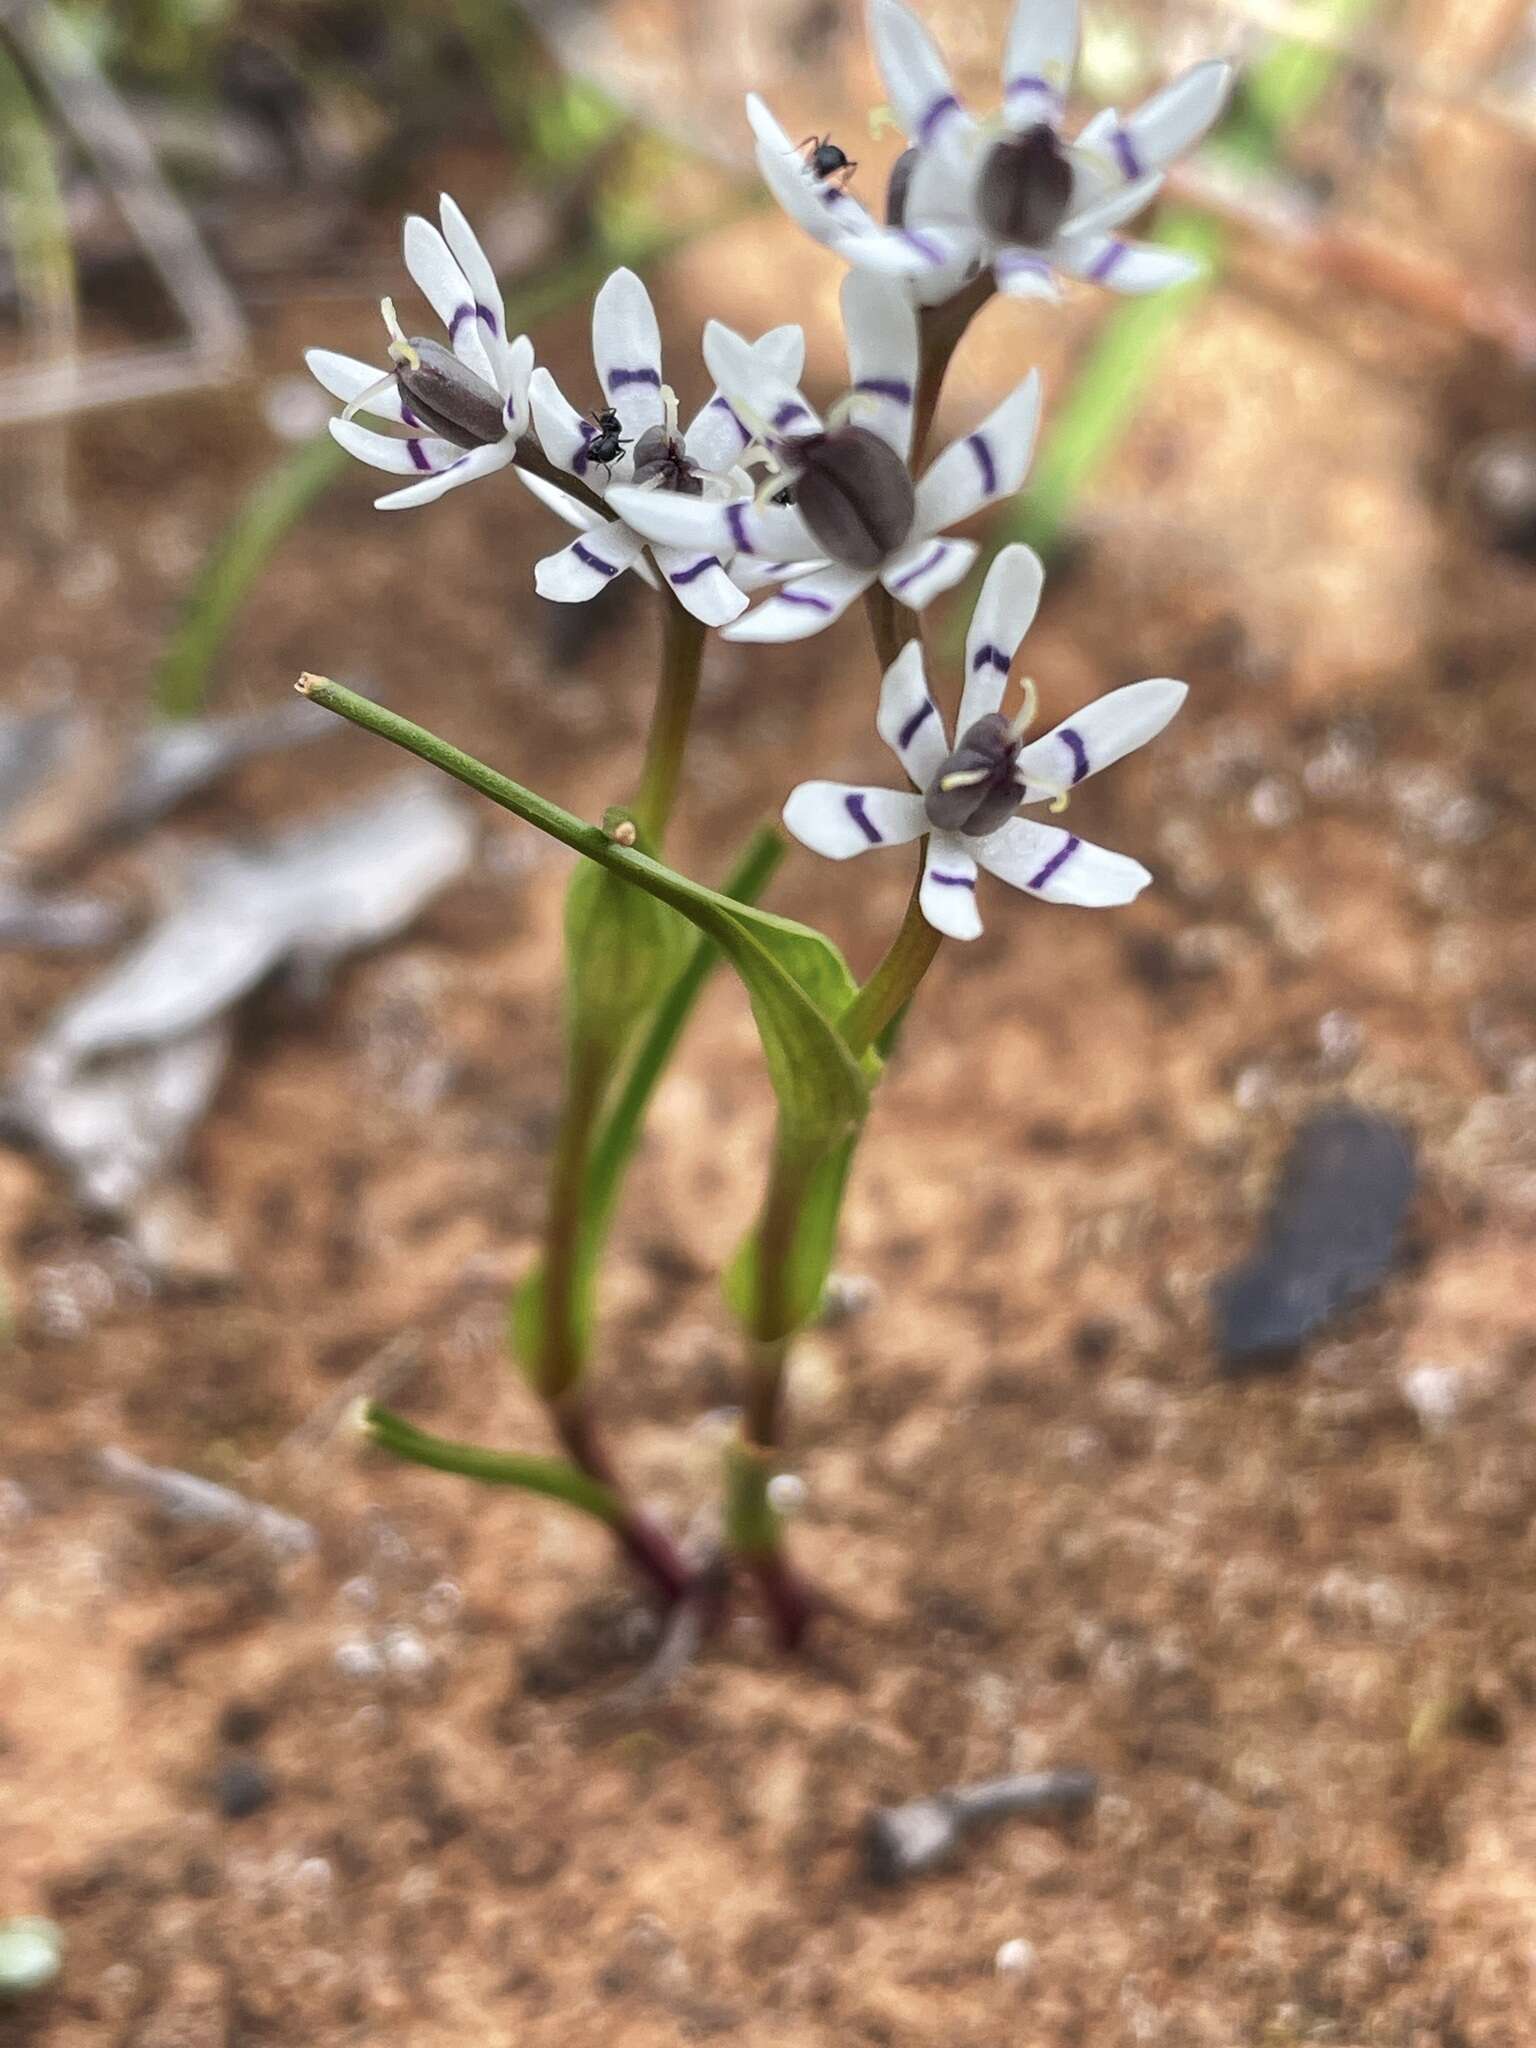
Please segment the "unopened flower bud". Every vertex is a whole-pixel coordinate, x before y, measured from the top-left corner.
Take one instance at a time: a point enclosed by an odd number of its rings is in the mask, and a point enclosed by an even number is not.
[[[402,347],[398,342],[391,350],[396,366],[396,381],[422,427],[462,448],[471,449],[499,442],[507,431],[503,402],[497,391],[441,344],[427,339],[413,339]]]
[[[853,569],[875,570],[910,536],[915,516],[915,490],[905,464],[888,443],[868,428],[847,425],[793,443],[795,504],[827,556]]]
[[[1014,138],[996,144],[983,167],[977,188],[976,203],[980,220],[989,233],[1005,244],[1036,248],[1049,244],[1067,216],[1073,196],[1073,168],[1053,127],[1042,123]]]
[[[654,425],[643,432],[633,447],[633,483],[637,486],[652,485],[691,496],[702,496],[704,487],[699,465],[688,456],[682,442],[670,433],[665,425]]]
[[[1018,809],[1022,792],[1013,772],[1022,742],[1014,726],[999,713],[991,713],[971,724],[930,784],[924,798],[927,819],[936,828],[981,837],[996,831]]]

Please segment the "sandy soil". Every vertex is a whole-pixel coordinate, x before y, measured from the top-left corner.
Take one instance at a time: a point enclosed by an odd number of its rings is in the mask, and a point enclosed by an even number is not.
[[[1054,578],[1030,658],[1051,715],[1149,672],[1188,676],[1192,701],[1170,737],[1076,802],[1078,828],[1148,859],[1160,885],[1131,911],[1104,917],[992,900],[986,938],[942,957],[880,1100],[849,1207],[842,1266],[875,1284],[871,1307],[804,1340],[795,1385],[791,1456],[809,1491],[795,1550],[838,1602],[804,1667],[782,1668],[744,1615],[662,1703],[626,1703],[648,1628],[596,1536],[554,1510],[394,1467],[326,1432],[340,1399],[400,1331],[415,1341],[396,1404],[430,1428],[536,1445],[541,1424],[499,1351],[504,1293],[533,1253],[559,1065],[555,978],[563,861],[495,814],[480,869],[399,944],[348,971],[317,1008],[264,999],[189,1169],[193,1191],[234,1247],[237,1288],[149,1301],[127,1256],[84,1226],[45,1166],[0,1153],[0,1264],[18,1312],[0,1383],[0,1910],[52,1913],[70,1944],[60,1986],[0,2021],[5,2048],[563,2044],[576,2032],[637,2047],[721,2037],[755,2048],[1353,2044],[1510,2048],[1527,2041],[1536,1938],[1536,1661],[1531,1642],[1536,1075],[1536,737],[1530,572],[1484,552],[1447,505],[1449,437],[1528,406],[1528,395],[1397,313],[1222,292],[1199,314],[1095,503],[1076,568]],[[550,535],[510,481],[383,523],[353,474],[285,551],[226,666],[222,703],[272,702],[303,666],[376,682],[399,707],[593,815],[629,790],[649,686],[651,623],[637,607],[562,675],[527,572]],[[752,1212],[769,1115],[744,1005],[721,981],[662,1090],[616,1237],[599,1377],[624,1457],[644,1493],[682,1524],[708,1507],[739,1359],[713,1276]],[[128,720],[201,539],[270,454],[255,413],[212,404],[90,423],[76,449],[89,573],[62,577],[16,550],[1,564],[15,702],[71,686]],[[1209,1351],[1206,1286],[1248,1243],[1286,1136],[1308,1106],[1344,1095],[1406,1119],[1425,1163],[1410,1256],[1381,1296],[1286,1377],[1224,1384]],[[800,653],[715,652],[677,852],[707,876],[800,774],[876,771],[872,666],[856,620]],[[1102,1773],[1098,1811],[1072,1830],[1001,1829],[948,1875],[882,1895],[859,1875],[863,1813],[960,1778],[1059,1763]],[[90,1454],[105,1442],[245,1484],[316,1522],[320,1554],[281,1573],[243,1546],[169,1532],[93,1483]],[[345,735],[239,781],[99,871],[139,888],[192,832],[251,830],[394,772],[375,743]],[[773,901],[829,925],[865,967],[909,885],[904,856],[844,873],[794,855]],[[670,273],[669,326],[683,336],[731,273],[747,325],[777,229],[692,253]],[[18,1046],[89,967],[13,959],[0,983],[0,1040]],[[298,304],[263,339],[275,367],[306,337],[363,344],[368,312]],[[1027,316],[993,309],[956,420],[1033,340]],[[217,1775],[234,1758],[260,1761],[274,1796],[247,1818],[220,1816]],[[581,349],[580,321],[542,337],[555,361]]]

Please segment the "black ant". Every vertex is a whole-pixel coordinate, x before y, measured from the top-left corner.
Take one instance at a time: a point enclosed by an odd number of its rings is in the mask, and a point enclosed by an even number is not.
[[[819,137],[813,134],[797,145],[801,152],[810,151],[806,165],[818,182],[824,183],[840,176],[845,191],[858,166],[856,161],[849,159],[839,145],[832,141],[830,135]]]
[[[622,424],[617,414],[610,407],[588,414],[597,429],[597,433],[588,444],[585,451],[587,459],[609,469],[619,458],[629,444],[622,439]]]

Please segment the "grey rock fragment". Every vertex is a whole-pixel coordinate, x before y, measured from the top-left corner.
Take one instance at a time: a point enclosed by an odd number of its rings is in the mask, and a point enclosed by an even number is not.
[[[863,1844],[866,1873],[876,1884],[893,1885],[949,1867],[957,1860],[964,1841],[972,1831],[1012,1816],[1048,1821],[1074,1818],[1092,1808],[1098,1794],[1096,1774],[1076,1768],[1022,1774],[960,1787],[898,1806],[874,1809],[866,1821]]]

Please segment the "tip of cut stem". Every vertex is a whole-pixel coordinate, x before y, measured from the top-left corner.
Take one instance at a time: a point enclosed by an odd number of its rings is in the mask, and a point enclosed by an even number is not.
[[[330,686],[330,679],[311,672],[303,672],[294,687],[297,693],[304,696],[312,696],[317,688]]]

